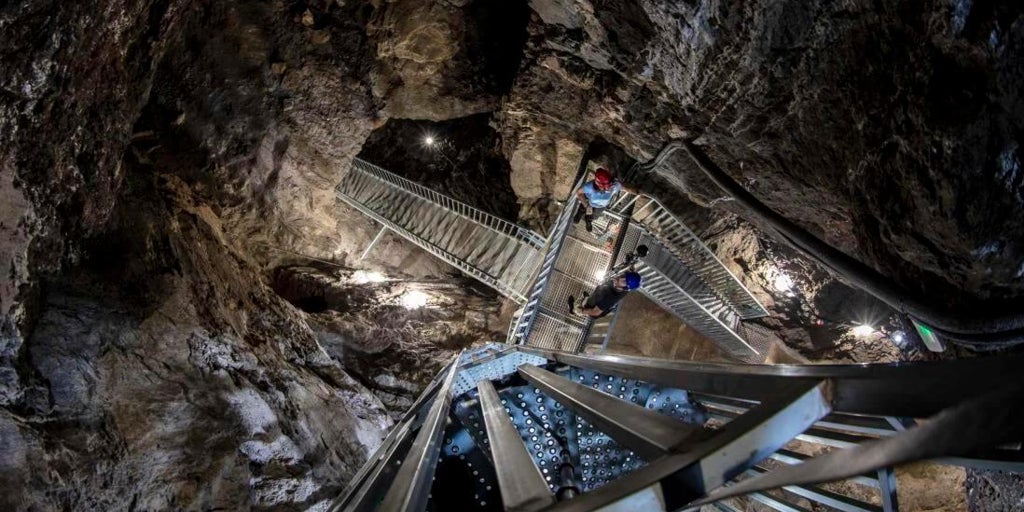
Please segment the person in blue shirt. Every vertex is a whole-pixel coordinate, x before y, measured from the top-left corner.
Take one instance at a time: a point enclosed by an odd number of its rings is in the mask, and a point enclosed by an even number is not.
[[[642,276],[637,272],[630,270],[624,274],[614,277],[595,288],[593,292],[584,296],[584,302],[577,307],[576,298],[570,294],[568,298],[569,309],[571,313],[595,319],[608,315],[628,293],[639,288],[642,284]]]
[[[602,214],[604,210],[618,193],[623,191],[635,194],[635,190],[626,187],[614,178],[610,171],[604,168],[597,168],[594,179],[587,182],[577,191],[579,206],[574,215],[573,222],[578,223],[581,219],[585,220],[587,232],[592,232],[592,222]]]

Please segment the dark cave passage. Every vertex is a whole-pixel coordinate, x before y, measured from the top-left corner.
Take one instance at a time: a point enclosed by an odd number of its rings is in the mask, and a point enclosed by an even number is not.
[[[380,128],[372,132],[357,157],[418,183],[451,196],[470,205],[507,220],[514,221],[518,218],[518,202],[509,180],[511,171],[508,162],[500,151],[500,136],[491,126],[491,114],[480,114],[447,121],[434,122],[393,119]]]

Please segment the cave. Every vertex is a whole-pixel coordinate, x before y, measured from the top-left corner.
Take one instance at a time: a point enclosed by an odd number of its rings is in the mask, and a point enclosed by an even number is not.
[[[718,433],[761,399],[695,391],[564,361],[649,361],[649,366],[767,374],[995,367],[1004,369],[869,389],[916,410],[964,399],[930,417],[835,409],[814,428],[827,431],[843,418],[862,430],[903,436],[1005,393],[1016,404],[1021,375],[1005,367],[1024,356],[1024,172],[1024,6],[1018,2],[541,0],[248,1],[100,0],[89,5],[25,0],[0,7],[0,419],[0,510],[333,510],[360,489],[362,499],[385,499],[380,482],[402,479],[372,461],[415,450],[413,434],[436,428],[433,497],[420,510],[504,510],[500,466],[491,453],[483,390],[453,379],[450,409],[429,416],[449,368],[493,384],[557,508],[579,497],[596,500],[614,479],[648,467],[650,455],[561,403],[537,375],[493,361],[537,368],[644,409]],[[1024,485],[1019,419],[1005,408],[976,417],[1017,423],[1005,443],[933,455],[812,487],[788,487],[731,499],[728,510],[829,509],[818,500],[837,495],[873,510],[896,510],[881,490],[891,477],[902,511],[1022,510]],[[816,443],[810,429],[762,464],[726,474],[734,483],[849,447]],[[592,214],[576,192],[604,168],[625,188]],[[693,473],[662,485],[662,504],[697,500]],[[621,292],[611,309],[589,314],[602,284]],[[644,280],[629,292],[626,271]]]

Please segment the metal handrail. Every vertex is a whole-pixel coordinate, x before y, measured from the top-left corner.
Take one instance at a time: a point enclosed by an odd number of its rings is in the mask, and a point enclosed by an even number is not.
[[[747,300],[751,303],[750,309],[753,313],[741,312],[734,298],[722,293],[718,287],[709,284],[710,288],[732,307],[743,320],[767,316],[767,310],[723,263],[717,256],[689,227],[661,202],[654,197],[644,196],[647,200],[646,204],[634,209],[632,217],[634,221],[648,228],[648,232],[660,239],[664,239],[663,234],[652,231],[648,220],[654,218],[672,223],[674,228],[682,231],[683,235],[691,240],[690,244],[703,259],[704,266],[710,266],[707,270],[696,272],[708,281],[731,280],[738,295],[740,289]],[[627,208],[637,202],[639,195],[625,194],[607,208],[621,214]],[[692,258],[676,249],[677,256],[687,263],[692,263]],[[672,250],[674,244],[666,243],[666,247]]]
[[[501,234],[521,240],[528,243],[536,248],[542,247],[546,240],[543,236],[531,230],[505,220],[407,179],[366,161],[357,158],[352,161],[353,169],[388,183],[393,186],[441,206],[465,218]]]
[[[542,263],[537,270],[536,276],[531,281],[532,292],[528,297],[522,313],[517,320],[508,342],[512,343],[521,344],[525,342],[535,322],[554,267],[564,246],[564,240],[569,228],[577,203],[575,192],[583,183],[586,177],[585,172],[568,197],[562,211],[554,224],[542,251]],[[524,317],[527,319],[520,335],[519,331]]]
[[[673,289],[700,310],[706,317],[711,319],[712,325],[717,325],[731,336],[731,340],[720,339],[710,333],[702,333],[710,338],[723,343],[727,341],[737,341],[756,355],[761,355],[758,351],[716,315],[709,310],[685,290],[672,280],[667,278],[658,270],[642,262],[638,267],[642,275],[645,269],[656,275],[668,287]],[[664,302],[657,292],[650,292],[642,288],[646,295],[667,310],[674,312],[674,308]],[[721,347],[727,349],[731,355],[742,357],[748,354],[733,347]]]
[[[335,193],[347,203],[375,221],[387,227],[421,248],[496,290],[520,304],[527,298],[521,291],[505,284],[498,278],[484,272],[457,256],[423,240],[394,222],[365,207],[339,190]]]

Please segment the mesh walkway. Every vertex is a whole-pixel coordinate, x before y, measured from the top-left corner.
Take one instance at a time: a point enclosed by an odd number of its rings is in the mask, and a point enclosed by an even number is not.
[[[581,351],[586,343],[602,343],[610,330],[609,325],[617,311],[597,321],[569,313],[568,299],[571,295],[581,302],[585,293],[589,293],[602,282],[612,265],[614,235],[620,222],[615,216],[606,215],[595,221],[593,233],[587,232],[583,223],[573,225],[570,220],[577,205],[575,196],[571,196],[557,220],[550,236],[543,261],[532,290],[530,298],[514,320],[509,336],[509,343],[574,352]],[[596,324],[599,328],[596,340],[590,335]]]
[[[431,253],[520,303],[525,302],[525,291],[540,260],[544,238],[533,232],[448,197],[361,160],[355,159],[349,173],[336,188],[337,196],[351,206]]]
[[[738,360],[756,362],[763,360],[762,351],[754,348],[739,333],[740,317],[706,285],[699,275],[692,271],[668,247],[646,230],[632,223],[627,230],[621,254],[625,254],[638,245],[648,246],[648,254],[635,269],[645,278],[641,291],[655,302],[716,343],[722,350]]]
[[[767,316],[766,310],[725,266],[691,229],[656,199],[631,195],[625,195],[612,205],[611,209],[621,213],[632,205],[632,224],[642,226],[645,231],[659,240],[664,248],[677,258],[696,279],[692,285],[700,285],[708,293],[716,296],[721,304],[733,310],[738,318],[745,320]]]

